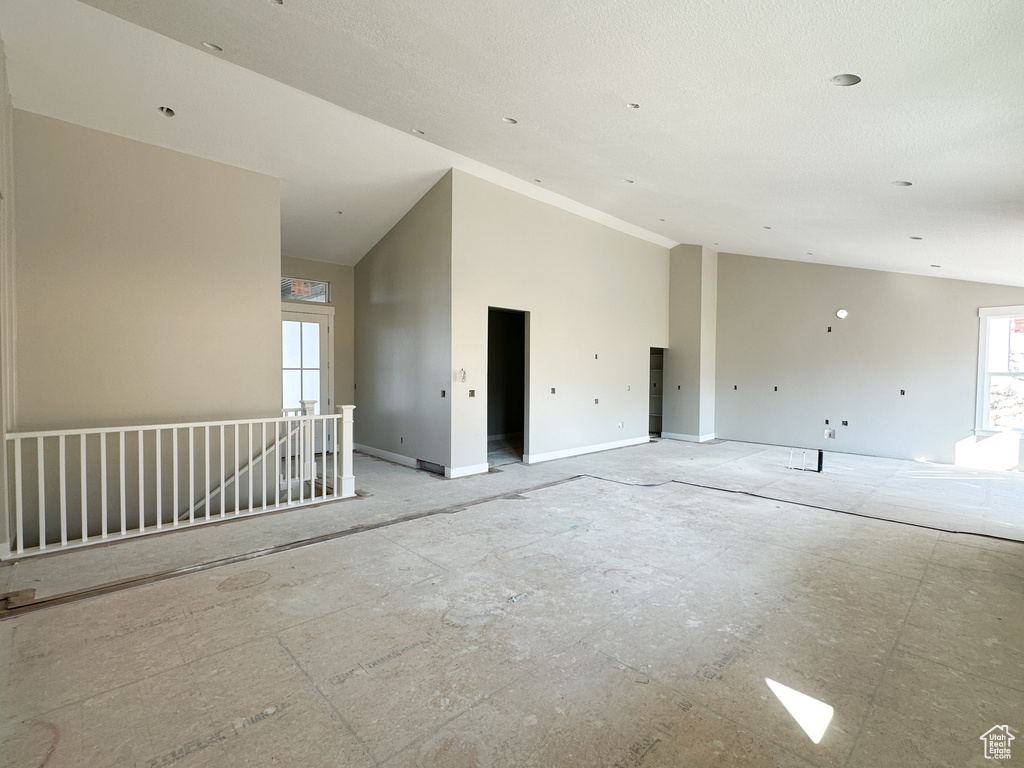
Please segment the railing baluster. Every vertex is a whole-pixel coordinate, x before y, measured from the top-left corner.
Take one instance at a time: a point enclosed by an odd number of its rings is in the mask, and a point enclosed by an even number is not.
[[[260,481],[259,485],[260,489],[260,508],[265,509],[267,505],[266,485],[267,463],[267,421],[261,421],[261,466]]]
[[[235,515],[237,516],[240,511],[240,500],[239,491],[240,487],[239,470],[239,426],[236,422],[234,426],[234,477]]]
[[[46,549],[45,506],[45,460],[44,456],[45,448],[45,438],[37,438],[37,460],[38,482],[38,511],[39,533],[39,549],[42,550]]]
[[[223,519],[225,515],[225,442],[224,438],[225,434],[224,425],[220,424],[220,436],[219,445],[220,459],[219,463],[220,469],[220,515]]]
[[[22,440],[19,438],[15,440],[15,473],[16,523],[17,551],[20,555],[24,550],[24,520],[23,499],[22,444]]]
[[[68,542],[67,535],[67,507],[66,484],[66,439],[64,435],[60,435],[58,442],[59,446],[58,462],[59,466],[59,481],[60,501],[59,510],[60,514],[61,546],[66,547]]]
[[[80,479],[81,489],[81,539],[84,543],[88,541],[88,509],[87,476],[87,445],[86,434],[83,433],[80,437],[80,469],[81,475]]]
[[[280,505],[280,479],[281,457],[280,432],[281,420],[275,420],[274,434],[275,432],[274,449],[275,458],[273,479],[274,489],[275,507]]]
[[[143,533],[145,529],[145,492],[144,431],[140,429],[136,430],[138,437],[139,480],[139,499],[138,508],[139,521],[138,530]]]
[[[291,422],[289,422],[286,432],[287,436],[286,441],[286,479],[287,503],[291,505],[292,497],[291,483],[292,475],[291,469],[292,465],[292,434]]]
[[[178,429],[174,428],[172,431],[172,450],[173,454],[172,463],[173,487],[172,496],[172,526],[177,527],[179,524],[178,514],[179,494],[179,452]]]
[[[126,454],[125,431],[121,430],[119,433],[119,453],[120,475],[120,512],[121,534],[123,537],[127,532],[127,515],[126,482]]]
[[[253,435],[252,422],[249,422],[248,427],[247,452],[248,466],[247,474],[248,476],[248,511],[253,512],[253,465],[255,461],[253,454],[252,445]]]
[[[107,433],[100,432],[100,439],[101,488],[101,538],[105,539],[108,535],[108,498],[107,475]]]
[[[333,424],[334,436],[333,468],[334,472],[333,488],[335,497],[340,496],[340,490],[338,464],[339,452],[339,421],[337,415],[335,415]]]
[[[190,426],[188,431],[189,437],[188,453],[189,457],[189,497],[188,501],[189,507],[189,522],[190,526],[194,522],[195,500],[195,466],[194,462],[195,458],[194,427]]]
[[[205,451],[204,455],[206,496],[205,497],[205,519],[210,520],[211,504],[211,487],[210,448],[209,425],[205,425]]]
[[[162,439],[162,430],[158,428],[155,432],[155,462],[156,476],[155,480],[156,492],[156,525],[157,529],[162,529]]]

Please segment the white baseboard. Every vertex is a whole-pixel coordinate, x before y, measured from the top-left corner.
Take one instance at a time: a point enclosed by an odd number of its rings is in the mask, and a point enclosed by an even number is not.
[[[353,444],[354,449],[401,465],[413,468],[418,468],[418,464],[417,460],[412,458],[380,449],[373,447],[360,444]]]
[[[533,464],[551,460],[570,457],[619,448],[648,443],[651,439],[646,436],[619,441],[537,454],[524,455],[522,463]]]
[[[716,439],[715,438],[715,433],[700,436],[666,432],[662,432],[662,438],[692,442],[704,442]]]
[[[445,476],[449,478],[457,478],[471,475],[487,473],[489,470],[489,466],[486,462],[482,464],[459,467],[445,467]]]

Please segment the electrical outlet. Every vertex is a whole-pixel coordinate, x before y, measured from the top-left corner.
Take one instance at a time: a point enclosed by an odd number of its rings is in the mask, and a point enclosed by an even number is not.
[[[842,426],[848,426],[848,422],[847,420],[843,420],[842,422]]]
[[[618,428],[622,429],[623,427],[624,429],[624,422],[620,421],[618,424]]]
[[[824,437],[828,439],[835,439],[836,433],[835,429],[826,429],[824,432]]]
[[[472,389],[470,390],[469,391],[469,397],[474,398],[475,398],[475,391],[476,390]]]
[[[594,403],[597,404],[599,403],[599,399],[597,398],[595,398]]]
[[[551,390],[551,394],[556,394],[556,388],[552,387]]]

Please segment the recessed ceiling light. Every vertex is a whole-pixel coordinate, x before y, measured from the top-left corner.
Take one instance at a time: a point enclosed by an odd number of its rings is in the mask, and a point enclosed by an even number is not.
[[[847,310],[843,309],[840,309],[836,312],[836,316],[840,319],[845,319],[848,315],[849,314]]]
[[[812,253],[814,252],[806,252],[806,255],[811,256],[815,255]]]
[[[283,5],[284,0],[268,0],[268,2],[273,3],[271,4]]]
[[[664,222],[667,220],[663,218],[659,218],[659,221]]]
[[[537,178],[534,178],[533,181],[535,183],[541,183],[541,180]]]
[[[890,183],[894,186],[903,187],[907,187],[912,186],[912,182],[907,181],[898,180]]]
[[[503,117],[502,119],[505,123],[514,125],[518,123],[519,122],[515,119],[510,117]]]
[[[412,133],[416,135],[421,135],[419,136],[425,135],[424,131],[417,129],[412,129]]]
[[[909,239],[917,241],[919,241],[923,240],[923,238],[918,236],[910,236]]]
[[[157,109],[166,117],[171,117],[175,116],[175,112],[172,108],[165,106],[161,106]]]
[[[767,230],[771,230],[773,228],[770,226],[763,226],[763,229]]]
[[[933,264],[929,266],[932,268],[941,268],[941,266],[936,264]]]
[[[339,210],[337,212],[338,215],[343,215],[343,211]]]
[[[852,74],[840,74],[832,77],[830,80],[831,83],[838,86],[852,86],[861,82],[861,78],[859,76]]]
[[[640,108],[640,104],[638,103],[631,102],[626,104],[626,106],[631,109],[635,110]]]
[[[625,183],[632,184],[634,183],[634,180],[626,178],[622,179]]]
[[[222,52],[224,48],[211,42],[203,41],[202,44],[205,48],[218,52]]]

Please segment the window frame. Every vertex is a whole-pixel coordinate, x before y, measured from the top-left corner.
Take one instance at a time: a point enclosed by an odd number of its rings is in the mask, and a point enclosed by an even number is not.
[[[1024,434],[1024,428],[1001,428],[989,426],[990,377],[993,372],[988,370],[988,349],[990,320],[1001,318],[1024,318],[1024,305],[980,308],[978,313],[980,321],[978,360],[978,375],[975,434],[979,436],[988,436],[1006,433]],[[1004,372],[1024,379],[1024,372],[1017,374]]]

